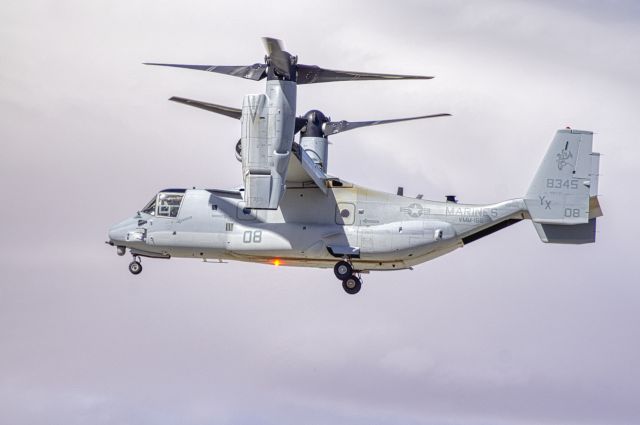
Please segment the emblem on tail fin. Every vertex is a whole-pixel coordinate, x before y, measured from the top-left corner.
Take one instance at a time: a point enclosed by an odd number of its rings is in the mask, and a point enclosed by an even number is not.
[[[563,170],[563,168],[567,165],[572,165],[566,160],[573,158],[573,157],[572,153],[565,148],[565,149],[556,155],[557,159],[556,160],[558,166],[558,170]]]

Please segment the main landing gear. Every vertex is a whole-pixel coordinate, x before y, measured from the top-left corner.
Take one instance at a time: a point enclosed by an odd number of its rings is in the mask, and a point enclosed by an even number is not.
[[[360,278],[354,275],[352,275],[342,281],[342,285],[344,290],[349,294],[355,294],[359,292],[360,291],[362,282]]]
[[[336,277],[340,280],[345,280],[353,274],[353,269],[351,263],[346,261],[342,260],[335,264],[334,269],[334,273]]]
[[[342,285],[344,290],[349,294],[355,294],[359,292],[361,288],[362,281],[357,272],[353,270],[352,265],[348,259],[342,260],[336,263],[334,267],[334,273],[337,278],[342,281]]]
[[[141,273],[142,271],[142,267],[140,259],[140,257],[136,256],[135,255],[133,260],[129,265],[129,270],[132,274],[137,275]]]

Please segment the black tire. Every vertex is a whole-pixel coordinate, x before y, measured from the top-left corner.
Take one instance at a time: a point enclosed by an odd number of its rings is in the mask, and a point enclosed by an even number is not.
[[[336,277],[340,280],[344,280],[350,277],[353,273],[353,269],[351,265],[347,262],[342,260],[342,261],[337,262],[334,267],[334,273]]]
[[[132,261],[129,265],[129,270],[132,274],[137,275],[141,273],[142,271],[142,266],[140,262],[136,261]]]
[[[343,280],[342,285],[344,290],[349,294],[356,294],[360,291],[362,282],[361,281],[357,276],[351,276]]]

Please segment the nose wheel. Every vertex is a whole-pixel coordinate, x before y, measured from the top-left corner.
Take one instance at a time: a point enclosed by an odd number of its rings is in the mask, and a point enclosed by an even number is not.
[[[132,274],[137,275],[141,273],[142,271],[142,266],[139,257],[134,257],[134,259],[129,265],[129,270]]]

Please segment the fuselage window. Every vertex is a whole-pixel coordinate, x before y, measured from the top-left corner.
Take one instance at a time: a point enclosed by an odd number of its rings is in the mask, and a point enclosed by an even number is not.
[[[181,202],[184,194],[180,193],[159,193],[158,198],[157,215],[164,217],[177,217]]]
[[[142,212],[152,215],[155,215],[156,205],[156,200],[157,196],[154,196],[152,200],[142,209]]]

